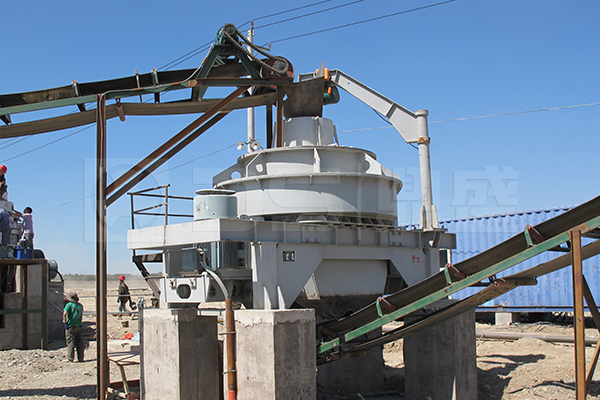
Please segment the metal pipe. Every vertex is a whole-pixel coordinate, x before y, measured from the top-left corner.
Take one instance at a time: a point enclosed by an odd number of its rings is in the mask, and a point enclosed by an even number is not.
[[[272,105],[267,103],[266,108],[266,148],[270,148],[274,147],[273,140],[273,112]]]
[[[569,343],[574,343],[574,338],[571,336],[549,335],[539,334],[515,333],[495,332],[484,332],[478,331],[475,336],[479,339],[487,339],[510,340],[516,340],[524,338],[531,338],[541,340],[548,342]],[[595,344],[599,341],[597,337],[585,337],[584,339],[585,345],[590,346]]]
[[[236,378],[237,380],[236,370],[235,333],[236,335],[233,304],[229,294],[224,284],[218,275],[214,272],[207,268],[205,268],[205,272],[211,276],[217,283],[221,289],[225,298],[225,303],[226,307],[225,314],[225,328],[226,344],[227,366],[227,371],[226,371],[228,387],[228,400],[236,400],[237,394]]]
[[[97,293],[96,304],[97,361],[97,400],[104,400],[107,394],[109,373],[108,366],[107,335],[107,273],[106,244],[107,240],[106,227],[106,135],[105,112],[105,100],[103,96],[97,95],[97,145],[96,156],[97,160],[96,171],[96,289]]]
[[[168,225],[168,215],[169,217],[168,210],[168,197],[169,199],[168,191],[169,187],[168,185],[165,189],[165,203],[164,201],[165,209],[165,226]]]
[[[145,398],[144,387],[145,387],[144,376],[144,338],[143,321],[144,315],[143,311],[145,306],[144,298],[139,296],[138,301],[138,327],[139,337],[140,359],[140,398],[143,399]]]
[[[276,130],[275,134],[276,146],[274,147],[283,147],[284,142],[283,137],[283,101],[285,93],[283,87],[277,85],[276,92]]]
[[[247,152],[249,153],[254,150],[250,147],[255,140],[255,111],[253,107],[247,108]],[[247,31],[248,37],[248,42],[253,44],[254,30],[253,25],[252,28]],[[251,56],[253,53],[253,48],[248,44],[247,49]]]
[[[415,113],[417,124],[419,157],[420,165],[421,194],[422,198],[421,228],[425,230],[430,230],[438,227],[437,218],[434,214],[433,207],[431,170],[430,163],[430,153],[429,149],[430,139],[428,135],[428,127],[427,122],[428,110],[417,110]]]
[[[496,332],[489,332],[477,331],[475,336],[479,339],[515,340],[526,338],[531,338],[541,340],[548,342],[565,343],[574,343],[574,338],[571,336],[555,335],[520,333]],[[591,346],[597,344],[599,339],[598,337],[585,337],[585,346]],[[395,330],[402,326],[392,325],[384,325],[382,328],[382,333],[385,334]]]
[[[576,400],[585,400],[587,394],[586,389],[585,347],[584,337],[585,333],[584,328],[583,285],[583,281],[581,251],[581,230],[574,229],[569,232],[571,241],[572,274],[573,284],[573,297],[574,317],[573,321],[574,329],[575,355],[575,368]]]
[[[225,319],[226,340],[227,362],[227,373],[228,395],[228,400],[236,400],[237,387],[236,386],[236,364],[235,341],[235,324],[233,306],[231,298],[227,297],[225,301],[226,308]]]

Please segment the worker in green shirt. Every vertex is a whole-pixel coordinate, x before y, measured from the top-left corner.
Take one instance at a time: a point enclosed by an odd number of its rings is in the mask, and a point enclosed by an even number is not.
[[[68,362],[74,362],[74,352],[76,347],[77,353],[77,359],[80,363],[84,361],[84,346],[82,334],[82,322],[83,306],[78,301],[79,299],[77,293],[71,292],[66,295],[68,302],[64,309],[63,316],[63,322],[65,323],[66,335],[66,339],[68,350]]]

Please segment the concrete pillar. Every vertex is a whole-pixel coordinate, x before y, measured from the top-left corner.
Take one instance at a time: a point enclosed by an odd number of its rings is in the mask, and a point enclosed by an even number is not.
[[[476,400],[478,396],[476,358],[475,327],[475,312],[472,310],[439,324],[419,332],[404,339],[405,385],[405,399],[425,399],[429,397],[436,400]],[[434,311],[452,304],[453,300],[443,300],[427,307],[428,311]],[[407,317],[406,322],[413,320],[417,317]]]
[[[236,326],[237,374],[238,400],[316,400],[316,363],[315,316],[313,308],[301,310],[235,310]]]
[[[384,390],[384,370],[383,351],[382,347],[376,347],[368,350],[367,354],[340,360],[318,366],[317,380],[319,391],[331,395],[356,395],[356,393],[367,394],[381,392]],[[373,338],[381,336],[381,329],[367,334],[365,338]]]
[[[219,362],[219,348],[217,332],[217,317],[199,317],[197,309],[143,309],[142,332],[143,371],[142,382],[145,398],[167,400],[214,400],[219,398],[220,375]]]

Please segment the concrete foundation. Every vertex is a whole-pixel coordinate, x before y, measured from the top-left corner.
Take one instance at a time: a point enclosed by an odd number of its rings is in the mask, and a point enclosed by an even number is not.
[[[496,312],[498,313],[495,313],[495,325],[499,325],[500,326],[505,325],[509,325],[515,323],[520,322],[521,317],[521,313],[500,312]]]
[[[475,313],[473,309],[452,319],[419,332],[404,339],[405,385],[405,399],[425,399],[429,397],[436,400],[476,400],[478,396],[476,358],[475,327]],[[430,312],[451,304],[453,300],[444,300],[427,307]],[[417,317],[406,317],[408,322]]]
[[[146,399],[177,400],[214,400],[219,398],[221,376],[219,366],[219,348],[217,332],[217,317],[199,317],[196,309],[144,309],[142,325],[142,353],[144,365],[142,379],[142,389]]]
[[[383,349],[380,347],[376,347],[369,350],[367,354],[351,358],[344,359],[318,366],[317,382],[319,393],[319,399],[325,399],[330,395],[356,395],[356,393],[367,394],[381,392],[384,390],[384,372]],[[368,334],[366,338],[372,338],[381,336],[381,329]]]
[[[237,350],[237,380],[239,400],[316,400],[316,365],[315,314],[313,309],[301,310],[235,310]]]

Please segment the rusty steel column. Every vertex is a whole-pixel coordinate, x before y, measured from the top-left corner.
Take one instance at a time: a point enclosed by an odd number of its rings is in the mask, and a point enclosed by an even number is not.
[[[586,279],[583,275],[583,294],[589,309],[592,315],[596,328],[600,331],[600,313]],[[600,354],[600,339],[596,342],[596,346],[590,369],[588,370],[586,382],[586,392],[588,392],[594,375]]]
[[[273,147],[273,113],[272,106],[273,105],[270,104],[266,105],[266,148],[268,149]]]
[[[283,147],[284,142],[283,139],[283,100],[285,92],[282,86],[277,86],[276,99],[276,133],[275,131],[276,139],[276,147]]]
[[[237,394],[236,375],[236,364],[235,341],[235,325],[233,305],[231,298],[227,297],[225,300],[226,309],[225,320],[227,363],[227,372],[228,400],[236,400]]]
[[[105,108],[105,97],[98,95],[97,100],[97,109],[96,114],[97,118],[96,185],[96,324],[97,358],[97,400],[105,400],[107,395],[109,374],[108,363],[107,338],[107,274],[107,249],[106,244],[107,240],[106,223],[106,131]]]
[[[586,385],[585,352],[585,333],[583,295],[583,280],[581,250],[581,230],[574,229],[570,231],[573,286],[574,329],[575,349],[575,370],[576,400],[585,400],[586,396]]]

